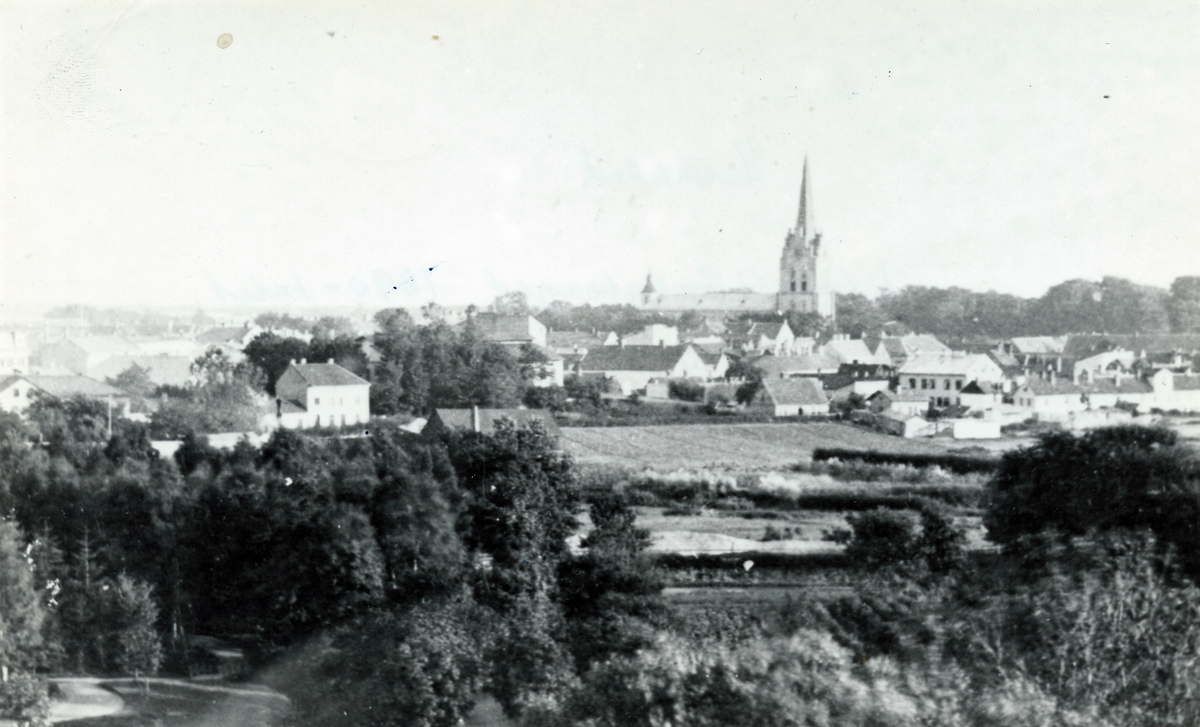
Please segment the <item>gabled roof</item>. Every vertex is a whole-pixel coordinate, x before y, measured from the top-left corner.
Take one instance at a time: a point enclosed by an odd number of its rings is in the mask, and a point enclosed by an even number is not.
[[[1057,379],[1053,381],[1037,378],[1030,378],[1025,385],[1033,394],[1041,396],[1050,395],[1060,395],[1083,394],[1085,389],[1073,383],[1070,379]]]
[[[581,371],[668,371],[675,367],[691,344],[684,344],[677,346],[609,346],[590,349],[580,363]]]
[[[480,409],[474,410],[479,416],[479,431],[484,434],[494,433],[496,423],[505,418],[520,426],[536,421],[541,423],[549,434],[556,436],[559,434],[559,429],[550,412],[544,409]],[[439,408],[434,411],[431,422],[435,416],[444,427],[451,429],[474,430],[472,421],[473,409],[457,409]]]
[[[236,343],[240,344],[251,331],[251,327],[247,326],[240,327],[219,327],[210,329],[197,336],[195,340],[199,343],[205,345],[219,345],[223,344]]]
[[[1063,353],[1066,342],[1065,337],[1039,336],[1031,336],[1029,337],[1015,337],[1011,340],[1014,349],[1020,354],[1034,354],[1055,355]]]
[[[550,331],[547,335],[548,346],[555,348],[590,348],[604,345],[606,333],[597,334],[585,331]]]
[[[700,346],[693,346],[700,358],[706,365],[713,366],[719,364],[721,358],[725,355],[723,351],[719,350],[714,351]]]
[[[919,354],[911,357],[899,368],[899,373],[903,375],[921,374],[936,375],[968,375],[973,368],[984,361],[999,369],[1001,367],[987,355],[979,354],[952,355],[934,354]]]
[[[820,354],[806,354],[794,356],[777,356],[767,355],[751,360],[751,365],[761,370],[764,374],[764,378],[777,378],[794,373],[836,373],[840,365],[836,359]]]
[[[777,309],[776,295],[747,292],[713,292],[696,295],[690,294],[660,294],[651,296],[645,308],[652,310],[680,310],[748,312],[773,311]]]
[[[295,370],[309,386],[354,386],[369,385],[369,382],[338,365],[333,363],[317,364],[290,364],[288,370]]]
[[[88,336],[74,337],[66,339],[89,354],[107,354],[111,355],[134,354],[141,352],[140,348],[134,343],[122,337],[113,335],[101,335],[99,336]]]
[[[38,389],[50,395],[60,398],[65,398],[78,395],[90,397],[104,398],[111,397],[127,397],[127,393],[106,383],[84,376],[12,375],[0,381],[0,389],[8,388],[14,381],[25,380]]]
[[[998,393],[1002,393],[1003,389],[1000,385],[991,383],[981,383],[977,381],[972,381],[964,386],[959,393],[964,394],[982,394],[993,395]]]
[[[750,333],[755,336],[765,336],[773,341],[778,338],[786,322],[756,322],[751,328]]]
[[[114,378],[124,371],[135,365],[147,371],[147,376],[153,384],[183,386],[192,380],[191,366],[194,360],[187,356],[154,356],[150,355],[138,356],[119,355],[107,359],[89,370],[97,379]]]
[[[490,313],[478,313],[470,320],[481,337],[489,341],[509,341],[530,342],[534,340],[531,331],[531,322],[534,316],[526,315],[509,315]]]
[[[907,390],[902,389],[898,391],[885,390],[876,392],[867,398],[869,400],[879,398],[894,402],[919,402],[926,403],[929,399],[929,395],[923,395]]]
[[[1176,374],[1173,378],[1173,386],[1175,391],[1188,390],[1200,390],[1200,374],[1194,374],[1190,375],[1182,374]]]
[[[842,363],[851,363],[856,362],[861,364],[874,363],[875,357],[866,346],[865,342],[860,339],[834,339],[824,345],[822,352],[837,359]]]
[[[1139,394],[1150,393],[1154,390],[1150,385],[1134,377],[1123,377],[1121,384],[1117,384],[1114,379],[1103,378],[1083,387],[1088,393],[1103,394]]]
[[[764,379],[763,388],[768,398],[776,405],[819,405],[828,403],[828,399],[819,381],[813,378],[797,378],[793,379]]]
[[[1120,348],[1138,352],[1144,351],[1148,354],[1175,352],[1188,353],[1200,351],[1200,334],[1190,333],[1168,334],[1085,334],[1069,336],[1064,349],[1064,355],[1073,358],[1084,358],[1099,352]]]

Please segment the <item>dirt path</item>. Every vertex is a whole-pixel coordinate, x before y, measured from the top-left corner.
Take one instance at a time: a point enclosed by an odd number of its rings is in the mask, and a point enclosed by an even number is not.
[[[119,714],[125,711],[125,703],[121,697],[99,686],[100,678],[58,678],[52,680],[58,687],[64,698],[52,700],[49,720],[53,723]]]

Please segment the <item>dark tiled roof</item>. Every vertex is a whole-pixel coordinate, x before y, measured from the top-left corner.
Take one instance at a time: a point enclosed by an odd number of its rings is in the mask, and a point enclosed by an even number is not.
[[[302,413],[306,412],[306,408],[304,404],[298,400],[282,400],[279,405],[279,413],[283,414],[296,413]]]
[[[295,364],[291,365],[309,386],[347,386],[366,385],[370,383],[337,364],[328,363],[324,364]]]
[[[250,331],[250,327],[220,327],[211,329],[195,337],[197,342],[206,345],[215,345],[231,343],[240,343]]]
[[[1047,395],[1059,395],[1080,394],[1084,393],[1084,389],[1074,383],[1069,379],[1059,379],[1052,381],[1036,378],[1032,378],[1027,381],[1026,386],[1036,395],[1042,396]]]
[[[1153,392],[1152,386],[1133,377],[1125,377],[1119,386],[1113,379],[1104,378],[1083,387],[1090,393],[1101,394],[1140,394]]]
[[[1178,391],[1183,390],[1200,390],[1200,374],[1186,375],[1178,374],[1173,377],[1174,389]]]
[[[1148,354],[1170,352],[1192,353],[1200,350],[1200,334],[1178,333],[1174,334],[1086,334],[1069,336],[1063,355],[1072,358],[1084,358],[1099,352],[1121,348],[1131,351],[1138,352],[1145,350]]]
[[[763,386],[766,394],[775,405],[787,405],[791,404],[810,405],[828,404],[828,400],[819,381],[814,378],[798,378],[794,379],[764,379]]]
[[[675,366],[683,355],[689,345],[677,346],[611,346],[589,349],[580,365],[582,371],[668,371]]]
[[[701,346],[693,346],[701,359],[706,365],[715,366],[719,363],[722,356],[724,355],[722,351],[718,350],[714,352]]]
[[[84,376],[63,376],[23,375],[15,377],[10,377],[6,381],[17,378],[26,380],[39,389],[55,397],[64,398],[79,395],[93,397],[125,397],[127,393],[106,383]]]
[[[533,340],[530,323],[531,316],[525,315],[505,315],[489,313],[481,313],[475,315],[471,320],[476,330],[481,337],[489,341],[518,341],[525,342]]]
[[[540,422],[551,435],[558,436],[559,430],[550,411],[543,409],[481,409],[478,412],[481,433],[490,434],[494,431],[496,423],[502,419],[508,419],[519,425],[524,425],[534,421]],[[446,428],[472,430],[472,409],[436,409],[434,415]]]

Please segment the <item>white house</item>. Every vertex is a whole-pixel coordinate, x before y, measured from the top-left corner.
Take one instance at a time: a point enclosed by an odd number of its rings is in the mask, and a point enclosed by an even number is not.
[[[38,363],[42,370],[69,372],[91,377],[95,368],[110,358],[117,356],[138,356],[144,353],[138,345],[120,336],[105,335],[60,339],[44,344],[38,352]]]
[[[1175,410],[1194,412],[1200,411],[1200,374],[1192,373],[1176,373],[1168,369],[1160,369],[1151,376],[1150,383],[1153,388],[1152,406],[1168,411]]]
[[[478,313],[472,317],[467,325],[471,325],[479,336],[486,341],[508,345],[532,344],[543,348],[547,347],[547,338],[548,332],[546,326],[531,315],[511,315],[491,313]]]
[[[1031,378],[1014,392],[1014,403],[1041,421],[1065,421],[1074,412],[1082,411],[1088,409],[1087,394],[1084,388],[1069,379],[1060,379],[1051,375],[1049,379]]]
[[[821,348],[821,352],[828,357],[834,359],[840,364],[869,364],[884,363],[877,360],[874,354],[872,354],[863,340],[850,338],[845,334],[837,334],[833,339],[829,341]]]
[[[896,391],[882,390],[871,395],[867,398],[868,408],[875,413],[882,413],[889,412],[906,417],[920,416],[929,410],[929,400],[927,396],[902,390]]]
[[[0,328],[0,373],[28,373],[30,369],[30,349],[25,331],[15,328]]]
[[[60,398],[81,396],[106,402],[112,406],[115,412],[120,411],[123,415],[128,413],[131,398],[127,393],[106,383],[82,375],[62,376],[50,376],[21,374],[7,376],[0,380],[0,410],[21,414],[28,408],[37,392]]]
[[[771,407],[775,417],[816,415],[829,413],[829,401],[819,380],[812,378],[797,378],[789,379],[767,378],[763,380],[758,405]]]
[[[660,324],[649,324],[641,331],[622,338],[621,343],[627,346],[679,346],[679,333],[677,327]]]
[[[278,425],[285,428],[302,428],[361,424],[369,421],[369,382],[329,360],[326,364],[309,364],[302,358],[299,363],[292,361],[275,384],[276,400],[276,414]]]
[[[972,381],[984,383],[1003,383],[1005,379],[1004,371],[997,362],[985,354],[967,354],[955,352],[948,354],[921,354],[910,357],[898,371],[901,390],[919,393],[936,406],[962,405],[961,390]]]
[[[624,396],[643,389],[652,378],[661,377],[669,379],[707,379],[710,369],[692,345],[685,344],[680,346],[621,346],[603,347],[589,350],[578,364],[578,372],[582,375],[602,375],[615,381]]]
[[[822,354],[806,354],[793,356],[780,356],[764,355],[749,362],[752,366],[762,371],[764,378],[791,378],[838,373],[840,365],[837,360]]]

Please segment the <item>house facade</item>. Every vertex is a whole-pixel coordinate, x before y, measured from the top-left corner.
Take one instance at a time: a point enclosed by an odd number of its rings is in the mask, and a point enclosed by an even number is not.
[[[22,374],[7,376],[0,380],[0,410],[7,412],[21,414],[25,412],[39,393],[63,399],[78,396],[82,396],[107,403],[123,416],[128,415],[130,404],[130,397],[128,393],[101,381],[84,376],[51,376]]]
[[[770,407],[775,417],[823,415],[829,413],[829,401],[820,382],[816,378],[774,379],[769,378],[763,380],[756,405]]]
[[[290,429],[303,428],[343,426],[368,423],[369,419],[369,382],[329,360],[323,364],[311,364],[302,359],[298,363],[293,361],[275,383],[277,426]]]
[[[643,390],[652,378],[681,379],[708,379],[710,369],[691,344],[685,344],[680,346],[615,346],[589,350],[578,364],[578,372],[582,375],[602,375],[616,383],[623,395],[629,395],[636,391]]]
[[[919,394],[934,406],[943,407],[962,404],[960,391],[973,380],[983,383],[1002,383],[1006,380],[1003,370],[990,356],[982,354],[952,354],[923,354],[911,357],[898,370],[900,388],[906,392]]]

